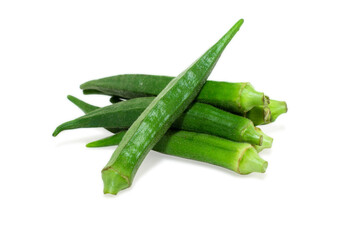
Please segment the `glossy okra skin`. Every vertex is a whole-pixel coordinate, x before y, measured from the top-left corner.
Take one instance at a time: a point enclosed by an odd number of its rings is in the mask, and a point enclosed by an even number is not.
[[[141,163],[147,154],[168,130],[173,122],[181,115],[195,98],[201,89],[219,59],[221,54],[225,48],[239,29],[244,20],[240,20],[214,45],[208,50],[197,60],[170,82],[141,114],[131,126],[126,133],[107,164],[102,171],[102,177],[104,184],[104,193],[116,194],[121,190],[130,187],[134,177]]]
[[[157,143],[153,148],[154,151],[160,152],[166,154],[200,161],[223,167],[238,173],[241,174],[248,174],[254,172],[265,172],[267,167],[268,163],[259,157],[254,148],[250,144],[235,142],[214,136],[204,134],[185,131],[177,131],[169,130]],[[115,146],[119,144],[126,132],[127,131],[122,131],[112,136],[89,143],[86,147],[98,147]]]
[[[287,105],[285,101],[270,100],[268,105],[263,105],[254,107],[254,108],[247,112],[243,114],[243,116],[250,119],[254,124],[255,125],[263,125],[268,124],[275,121],[280,115],[287,112]]]
[[[80,86],[84,91],[85,94],[103,94],[117,96],[124,98],[131,98],[151,96],[155,96],[159,94],[174,77],[154,75],[136,74],[124,74],[90,81],[85,83]],[[255,91],[250,83],[235,83],[212,81],[207,81],[197,97],[196,101],[209,104],[228,111],[236,113],[243,113],[248,111],[255,106],[267,104],[263,93]]]
[[[211,105],[195,102],[172,124],[171,128],[209,134],[240,142],[248,142],[257,145],[262,145],[262,135],[255,131],[253,123],[248,119],[216,108]],[[69,129],[93,127],[103,127],[112,132],[117,132],[121,129],[125,129],[129,128],[135,119],[140,116],[139,107],[144,111],[154,98],[152,97],[132,99],[101,108],[88,104],[72,96],[67,97],[81,109],[85,108],[86,115],[60,125],[54,132],[55,135],[64,130]],[[122,116],[127,124],[115,125],[119,123],[113,120],[118,116]],[[130,111],[132,106],[137,106],[134,112]]]

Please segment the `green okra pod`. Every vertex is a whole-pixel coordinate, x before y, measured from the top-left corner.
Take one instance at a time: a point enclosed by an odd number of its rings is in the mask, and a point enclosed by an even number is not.
[[[124,74],[90,81],[85,83],[80,86],[83,90],[85,94],[104,94],[122,97],[123,98],[133,98],[151,96],[156,96],[161,92],[174,77],[154,75],[136,74]],[[250,83],[235,83],[212,81],[207,81],[197,97],[196,101],[209,104],[228,111],[236,113],[243,113],[248,111],[255,106],[266,104],[266,99],[263,93],[255,91]]]
[[[257,132],[252,122],[248,119],[222,110],[206,104],[195,102],[172,124],[172,129],[178,129],[209,134],[240,142],[248,142],[255,145],[262,145],[262,135]],[[108,129],[112,132],[116,132],[120,130],[129,128],[131,125],[154,99],[154,97],[148,97],[132,99],[101,108],[88,104],[72,96],[68,96],[69,99],[86,113],[86,115],[62,124],[54,130],[54,137],[63,130],[80,128],[101,127]]]
[[[160,152],[166,154],[200,161],[220,166],[241,174],[248,174],[254,172],[258,172],[262,173],[266,171],[268,163],[258,156],[254,148],[250,144],[235,142],[214,136],[198,133],[183,131],[179,131],[169,130],[157,143],[153,148],[154,151]],[[100,140],[98,140],[85,145],[88,147],[98,147],[115,146],[119,144],[126,132],[127,131],[122,131],[114,135]]]
[[[169,83],[140,115],[126,133],[113,154],[110,160],[102,170],[102,177],[104,184],[104,193],[116,194],[121,190],[130,187],[138,168],[147,154],[163,136],[167,131],[171,125],[186,109],[197,96],[215,66],[223,51],[234,36],[238,31],[244,20],[240,20],[214,45],[208,50],[198,59]]]

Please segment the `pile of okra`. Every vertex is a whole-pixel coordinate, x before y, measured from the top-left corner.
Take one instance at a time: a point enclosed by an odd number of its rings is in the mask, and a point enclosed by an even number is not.
[[[221,54],[243,23],[242,18],[216,43],[178,76],[166,76],[135,74],[125,74],[103,78],[86,82],[80,86],[84,94],[102,94],[110,97],[110,105],[103,107],[91,105],[73,96],[68,96],[69,100],[84,112],[83,116],[59,125],[52,135],[56,136],[63,130],[82,128],[104,128],[113,134],[110,136],[87,144],[86,147],[96,147],[117,146],[110,160],[101,172],[104,184],[104,193],[115,194],[131,186],[137,170],[150,150],[166,154],[200,161],[223,167],[241,174],[248,174],[254,172],[265,173],[268,163],[257,154],[264,149],[271,148],[273,139],[265,134],[258,126],[274,122],[280,115],[287,112],[287,106],[285,102],[271,99],[263,93],[256,91],[249,82],[228,82],[207,80]]]

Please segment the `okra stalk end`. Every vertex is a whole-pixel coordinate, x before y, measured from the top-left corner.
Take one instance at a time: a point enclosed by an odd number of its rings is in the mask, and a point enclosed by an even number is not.
[[[244,129],[241,135],[242,135],[242,141],[257,145],[261,146],[263,142],[263,135],[257,131],[256,131],[254,126],[252,122],[250,120],[248,126]]]
[[[239,98],[239,106],[241,106],[241,110],[242,112],[246,112],[253,108],[253,107],[261,105],[266,105],[267,100],[264,94],[260,92],[256,91],[250,83],[244,83],[243,87],[240,89]]]
[[[286,102],[284,101],[271,100],[269,106],[271,113],[271,122],[274,122],[277,118],[279,116],[282,114],[287,112],[288,110]]]
[[[263,142],[261,146],[257,145],[253,145],[253,146],[256,150],[258,152],[262,151],[264,149],[273,147],[272,146],[273,140],[274,139],[262,132],[263,131],[259,128],[255,127],[255,130],[259,133],[263,135]]]
[[[271,119],[272,113],[269,107],[267,106],[257,106],[255,107],[243,115],[249,119],[253,122],[255,126],[258,125],[266,124],[271,122]]]
[[[238,171],[241,174],[249,174],[253,172],[256,172],[263,173],[267,170],[268,162],[262,159],[258,154],[256,150],[252,147],[251,147],[246,149],[246,150],[243,154],[240,160]]]
[[[110,167],[105,169],[102,172],[102,177],[104,184],[104,191],[103,189],[104,194],[110,194],[115,195],[120,191],[127,188],[131,185],[128,178],[127,177],[122,175]]]

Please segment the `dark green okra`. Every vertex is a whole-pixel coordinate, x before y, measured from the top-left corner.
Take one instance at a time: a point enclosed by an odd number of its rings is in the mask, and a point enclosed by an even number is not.
[[[131,98],[154,96],[158,95],[174,77],[153,75],[135,74],[125,74],[89,81],[80,86],[83,90],[85,94],[103,94],[117,96],[130,99]],[[255,106],[266,104],[266,99],[263,94],[254,90],[250,83],[235,83],[212,81],[207,81],[197,97],[196,101],[209,104],[228,111],[236,113],[243,113],[248,111]]]
[[[177,131],[169,130],[159,141],[153,148],[154,151],[160,152],[165,154],[187,158],[204,162],[220,166],[241,174],[248,174],[254,172],[258,172],[262,173],[266,171],[268,163],[259,157],[254,148],[250,144],[235,142],[214,136],[198,133],[183,131]],[[89,147],[98,147],[115,146],[119,144],[126,132],[127,131],[122,131],[112,136],[86,144]]]
[[[248,142],[255,145],[262,145],[262,135],[255,131],[254,126],[251,121],[245,118],[216,108],[206,104],[195,102],[172,124],[172,128],[209,134],[240,142]],[[86,115],[62,124],[55,130],[53,135],[55,136],[64,130],[80,128],[99,127],[104,127],[112,132],[116,132],[120,130],[129,128],[134,121],[139,117],[141,112],[153,101],[154,97],[137,98],[117,103],[101,108],[88,104],[72,96],[68,96],[69,99],[86,113]]]

